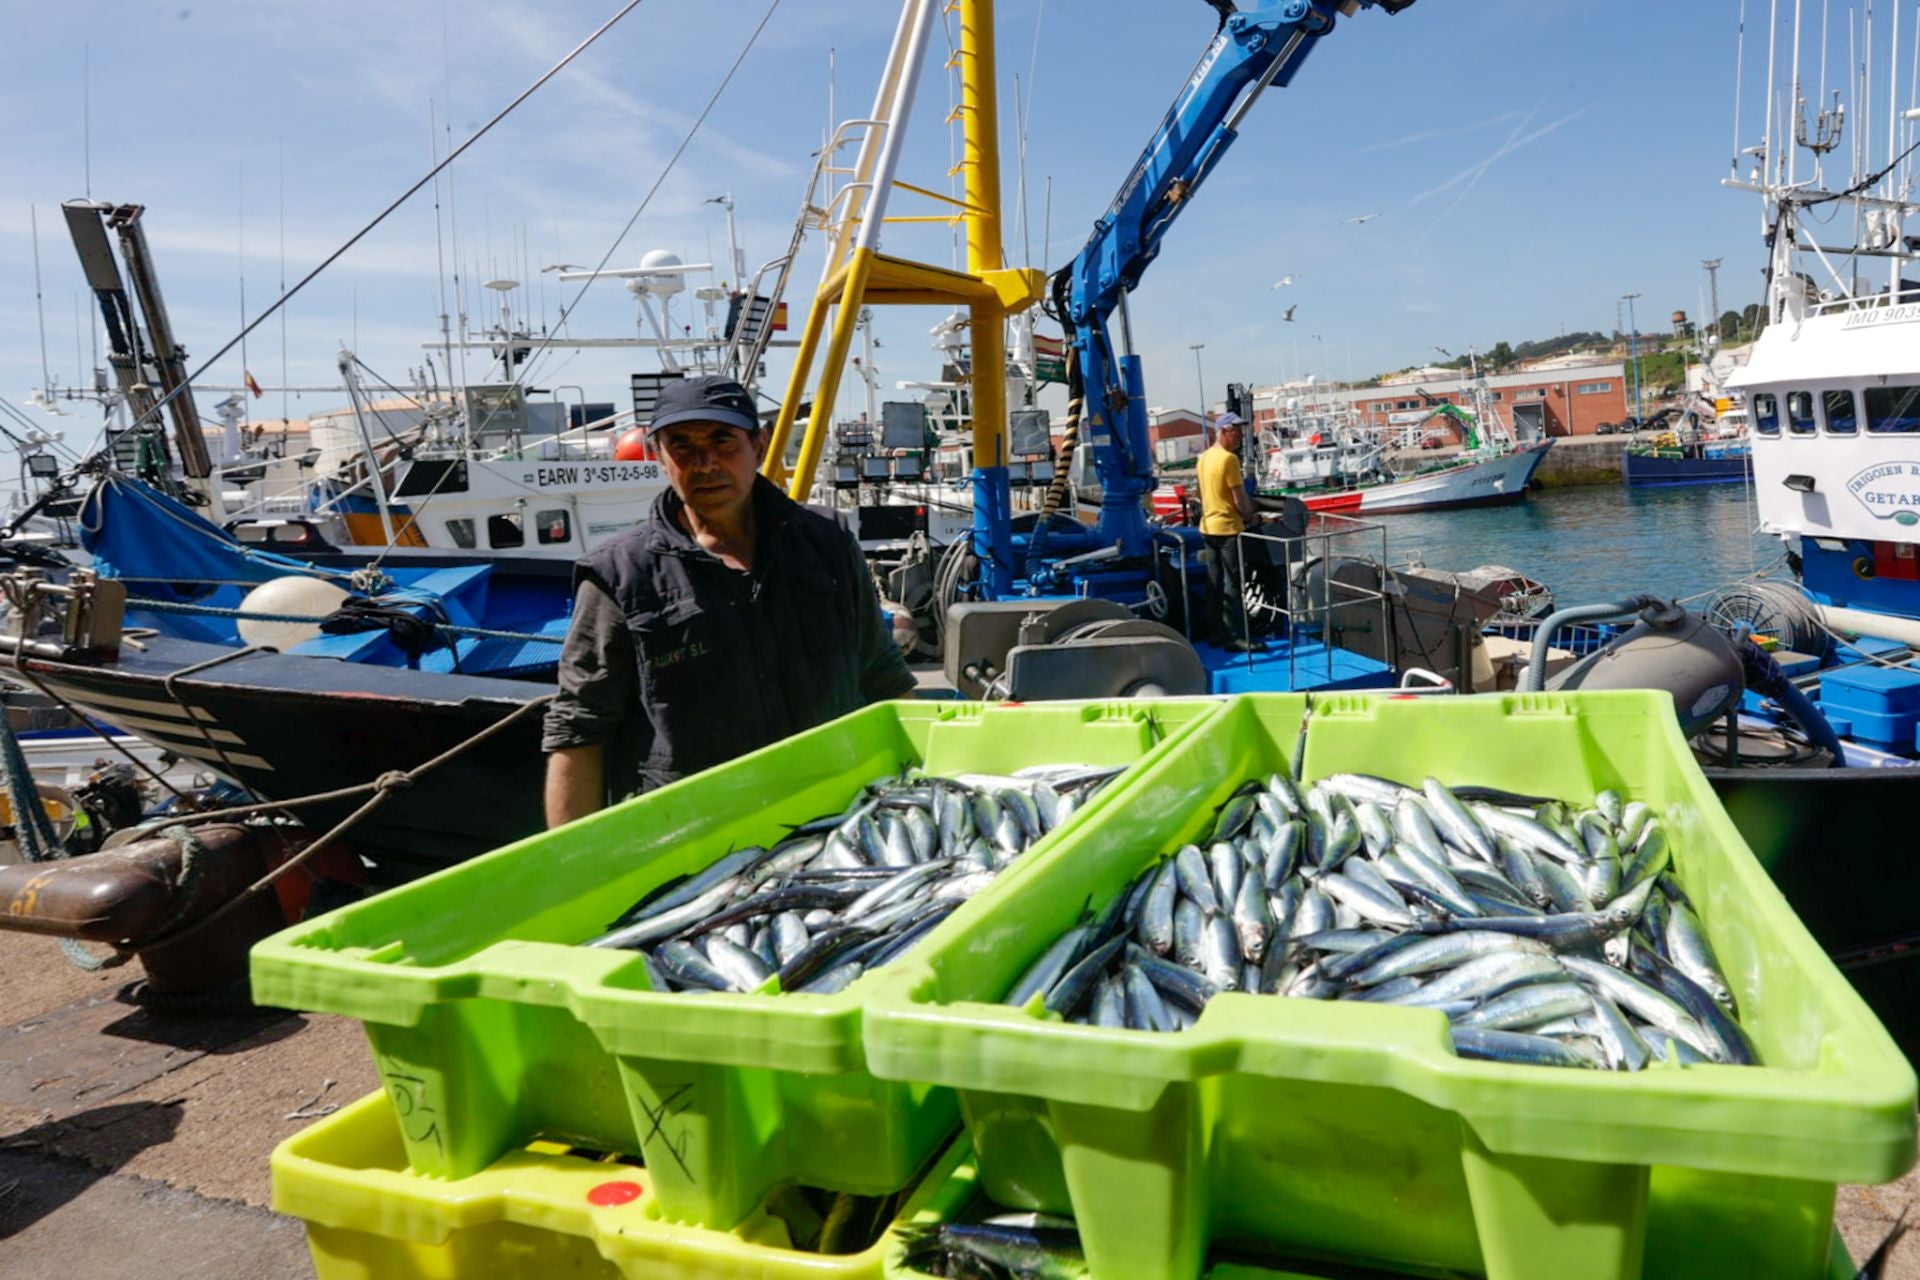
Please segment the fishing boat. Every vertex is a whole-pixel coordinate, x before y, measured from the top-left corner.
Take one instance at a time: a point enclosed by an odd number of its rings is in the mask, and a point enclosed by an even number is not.
[[[1295,497],[1312,511],[1365,517],[1439,509],[1506,505],[1521,501],[1550,448],[1551,440],[1521,441],[1505,428],[1489,401],[1482,395],[1472,411],[1448,404],[1437,407],[1427,420],[1438,416],[1461,432],[1466,448],[1448,459],[1412,466],[1390,459],[1385,434],[1362,425],[1351,410],[1293,405],[1261,429],[1265,444],[1258,483],[1259,495],[1269,508]]]
[[[1673,690],[1681,713],[1746,693],[1695,738],[1695,750],[1725,807],[1813,933],[1840,962],[1912,1059],[1920,1062],[1920,987],[1907,960],[1920,956],[1920,915],[1909,892],[1912,815],[1920,805],[1920,451],[1920,347],[1913,338],[1920,315],[1920,239],[1911,235],[1914,113],[1898,58],[1878,103],[1857,83],[1832,104],[1806,102],[1798,69],[1769,84],[1763,140],[1740,155],[1751,167],[1724,185],[1761,198],[1768,256],[1765,323],[1746,363],[1725,381],[1750,412],[1752,485],[1760,529],[1780,539],[1787,575],[1732,584],[1713,595],[1703,615],[1742,651],[1727,671],[1725,659],[1700,660],[1705,648],[1648,616],[1571,667],[1574,682],[1598,672]],[[1846,123],[1860,121],[1869,102],[1886,113],[1889,134],[1842,148]],[[1770,61],[1802,46],[1798,29],[1771,33]],[[1623,609],[1603,605],[1560,615],[1558,621],[1615,616]],[[1559,644],[1550,618],[1535,649]]]
[[[747,286],[696,290],[709,322],[696,332],[670,311],[690,272],[709,270],[656,251],[635,268],[569,275],[624,279],[654,326],[651,338],[582,340],[531,333],[506,307],[494,328],[457,339],[493,355],[482,380],[448,390],[380,378],[346,350],[339,361],[350,410],[294,473],[292,492],[260,484],[267,468],[251,458],[222,466],[202,430],[184,357],[167,316],[137,206],[71,202],[66,217],[107,326],[115,374],[107,447],[74,467],[51,469],[15,524],[70,506],[89,573],[116,587],[93,617],[115,642],[74,643],[66,565],[36,564],[10,575],[9,681],[110,732],[123,730],[268,800],[347,790],[424,764],[498,725],[502,729],[391,796],[354,825],[355,849],[397,877],[460,859],[540,827],[537,701],[550,694],[572,606],[572,561],[645,518],[666,481],[633,424],[646,420],[662,385],[687,373],[755,371],[780,326],[777,298],[791,255],[763,266]],[[660,368],[633,376],[633,407],[567,405],[526,391],[528,363],[542,347],[590,342],[654,348]],[[305,813],[322,828],[356,809],[345,795]],[[383,407],[367,396],[367,378],[401,401]],[[454,335],[433,344],[450,370]]]
[[[1720,385],[1708,348],[1701,351],[1706,386],[1679,415],[1675,427],[1644,439],[1637,437],[1628,445],[1622,459],[1623,482],[1630,487],[1668,487],[1747,482],[1752,474],[1752,451],[1744,402]]]

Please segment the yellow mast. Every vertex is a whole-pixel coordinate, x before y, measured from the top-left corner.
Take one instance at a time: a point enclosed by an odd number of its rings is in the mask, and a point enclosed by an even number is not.
[[[973,431],[976,467],[1005,466],[1007,420],[1004,321],[1035,303],[1044,284],[1041,271],[1004,268],[1000,221],[1000,169],[993,0],[949,0],[941,11],[936,0],[905,0],[894,47],[849,185],[842,190],[827,270],[808,316],[785,398],[775,424],[764,472],[775,481],[785,478],[792,497],[808,498],[831,425],[835,400],[863,305],[966,306],[971,317]],[[964,200],[956,201],[897,179],[898,159],[929,34],[940,13],[959,12],[961,36],[956,55],[963,97],[957,111],[963,135]],[[925,217],[887,217],[886,206],[894,189],[937,200],[957,210],[941,218],[966,224],[968,270],[958,271],[887,256],[879,251],[880,231],[884,223],[926,221]],[[795,470],[785,477],[783,459],[824,338],[826,351]]]

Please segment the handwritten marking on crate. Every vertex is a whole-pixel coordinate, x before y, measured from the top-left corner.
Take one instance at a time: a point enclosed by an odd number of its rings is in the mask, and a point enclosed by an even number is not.
[[[444,1140],[439,1128],[436,1109],[430,1105],[428,1083],[422,1078],[409,1075],[394,1074],[387,1076],[396,1111],[407,1139],[417,1143],[432,1141],[437,1151],[444,1151]]]
[[[693,1106],[692,1083],[685,1083],[674,1088],[663,1097],[657,1106],[651,1106],[642,1100],[641,1105],[650,1123],[650,1127],[642,1139],[643,1147],[658,1136],[682,1173],[691,1181],[693,1176],[685,1158],[692,1136],[684,1130],[669,1131],[666,1126],[669,1121],[685,1113]]]
[[[627,1204],[639,1198],[644,1192],[644,1188],[638,1183],[622,1180],[598,1184],[589,1191],[586,1198],[590,1204],[600,1207],[609,1207]]]

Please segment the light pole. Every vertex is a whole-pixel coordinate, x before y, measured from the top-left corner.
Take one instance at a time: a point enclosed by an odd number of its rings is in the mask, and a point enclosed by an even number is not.
[[[1204,349],[1205,343],[1190,344],[1190,349],[1194,352],[1196,364],[1197,387],[1199,394],[1198,411],[1205,429],[1208,417],[1206,397],[1204,386],[1204,376],[1200,352]]]
[[[1636,292],[1621,296],[1627,305],[1628,313],[1629,344],[1634,402],[1634,421],[1637,430],[1642,416],[1642,394],[1640,372],[1637,350],[1637,322],[1634,316],[1634,302],[1642,295]]]
[[[1710,322],[1714,335],[1716,348],[1723,348],[1726,344],[1725,335],[1720,332],[1719,296],[1717,285],[1717,273],[1722,264],[1722,259],[1702,260],[1702,265],[1709,275],[1710,285],[1710,304],[1711,313]],[[1704,325],[1701,332],[1703,345],[1705,337]]]

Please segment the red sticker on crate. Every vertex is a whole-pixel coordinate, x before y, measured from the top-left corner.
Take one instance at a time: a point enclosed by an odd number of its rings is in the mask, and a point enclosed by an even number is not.
[[[639,1184],[631,1181],[612,1181],[597,1185],[588,1192],[587,1197],[590,1204],[600,1207],[611,1207],[629,1203],[639,1198],[645,1189]]]

